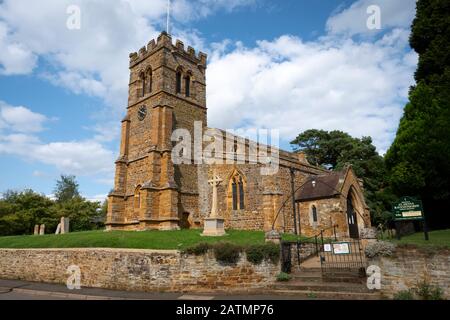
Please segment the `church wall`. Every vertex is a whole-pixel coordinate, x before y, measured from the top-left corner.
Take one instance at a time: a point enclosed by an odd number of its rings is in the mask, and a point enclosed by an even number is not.
[[[224,165],[211,165],[208,169],[210,178],[214,172],[223,180],[218,189],[218,210],[220,215],[225,218],[225,228],[241,230],[263,230],[264,218],[262,204],[262,195],[263,191],[262,182],[262,178],[260,174],[260,166],[251,164],[231,165],[222,164]],[[244,209],[233,210],[232,203],[232,192],[230,186],[230,180],[231,176],[235,170],[238,170],[244,180]],[[208,192],[208,198],[212,199],[212,187]],[[207,213],[209,215],[210,208],[210,204]]]
[[[288,200],[280,213],[279,220],[282,221],[281,229],[290,232],[294,232],[294,224],[292,212],[292,202],[289,198],[291,194],[291,178],[289,168],[284,167],[280,167],[278,173],[269,176],[261,175],[262,164],[241,164],[233,165],[219,164],[217,165],[202,166],[203,181],[200,179],[199,208],[201,218],[208,217],[211,207],[212,188],[207,185],[207,180],[211,178],[214,172],[217,176],[223,180],[218,189],[218,208],[219,212],[225,219],[225,227],[233,229],[260,230],[265,229],[264,198],[265,192],[277,193],[278,202],[276,209],[280,208],[284,201]],[[232,210],[232,198],[230,186],[231,174],[237,170],[245,181],[245,210]],[[306,180],[306,174],[297,171],[295,174],[295,187],[299,186]],[[203,209],[200,203],[204,202]]]
[[[332,226],[336,225],[336,231],[337,237],[348,237],[348,227],[346,219],[346,214],[343,208],[343,204],[340,198],[338,196],[337,198],[323,199],[300,203],[301,228],[301,232],[303,236],[311,237],[319,234],[321,230],[324,230],[324,237],[334,237],[334,232]],[[312,206],[316,206],[317,212],[317,224],[313,221]]]

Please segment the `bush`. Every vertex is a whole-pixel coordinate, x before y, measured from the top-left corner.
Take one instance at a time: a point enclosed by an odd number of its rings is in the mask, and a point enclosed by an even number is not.
[[[198,256],[203,255],[207,253],[210,248],[211,250],[212,246],[210,244],[206,243],[200,243],[196,245],[188,248],[183,251],[188,254],[192,254],[196,256]]]
[[[257,265],[261,263],[262,261],[267,260],[275,264],[279,262],[280,256],[280,249],[278,245],[271,243],[260,245],[253,245],[246,248],[247,260],[251,263]]]
[[[277,281],[282,282],[286,282],[290,280],[291,278],[291,276],[289,274],[282,272],[277,275]]]
[[[394,296],[394,300],[414,300],[414,296],[411,290],[405,290],[397,292]]]
[[[374,243],[367,246],[365,250],[365,253],[368,258],[373,258],[377,256],[392,256],[395,250],[395,245],[389,242],[378,241]]]
[[[418,284],[416,290],[417,295],[423,300],[444,300],[443,295],[443,291],[440,287],[436,286],[434,286],[424,281]]]
[[[414,300],[415,295],[423,300],[444,300],[443,291],[440,287],[431,285],[425,281],[419,283],[415,288],[398,292],[394,296],[394,300]]]
[[[239,260],[242,249],[240,246],[231,243],[225,242],[221,242],[214,245],[214,254],[217,261],[224,264],[236,264]]]

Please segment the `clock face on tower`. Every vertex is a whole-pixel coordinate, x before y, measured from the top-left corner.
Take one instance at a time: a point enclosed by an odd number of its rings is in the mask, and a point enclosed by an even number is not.
[[[147,114],[147,110],[146,106],[141,106],[138,111],[138,118],[141,122],[142,121],[146,118]]]

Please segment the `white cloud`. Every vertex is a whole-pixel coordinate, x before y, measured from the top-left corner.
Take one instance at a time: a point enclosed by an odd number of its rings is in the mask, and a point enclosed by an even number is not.
[[[357,136],[372,135],[381,151],[385,150],[392,139],[409,87],[413,82],[413,74],[417,59],[416,55],[408,50],[407,42],[409,25],[414,14],[415,0],[359,0],[349,7],[338,11],[327,22],[328,35],[313,42],[304,42],[300,39],[286,35],[272,41],[260,41],[255,48],[248,48],[238,43],[230,51],[229,40],[212,46],[208,71],[208,101],[210,125],[228,128],[252,126],[280,128],[283,136],[292,138],[299,132],[310,128],[341,129]],[[67,88],[73,92],[102,98],[109,105],[115,107],[109,111],[117,121],[117,113],[123,112],[127,100],[128,70],[128,53],[135,51],[156,36],[165,22],[166,0],[42,0],[38,1],[18,0],[4,0],[0,5],[0,70],[31,72],[36,65],[37,55],[50,63],[55,71],[41,75],[56,85]],[[176,20],[183,21],[203,18],[219,10],[232,11],[243,6],[255,5],[259,0],[173,0],[173,15]],[[378,4],[382,11],[382,25],[385,35],[381,40],[354,41],[347,36],[366,34],[367,5]],[[66,29],[66,9],[69,4],[80,5],[82,17],[81,31]],[[207,47],[199,33],[178,29],[175,25],[173,34],[199,49]],[[25,55],[15,63],[10,56],[4,58],[7,46],[21,47]],[[90,147],[108,141],[108,135],[98,134],[89,142],[73,142],[75,147],[86,144]],[[52,150],[66,150],[67,144],[48,145],[40,143],[50,155]],[[86,159],[62,161],[68,167],[77,169]],[[104,127],[112,119],[106,119],[98,128]],[[0,118],[0,129],[6,125]]]
[[[415,13],[415,6],[416,0],[360,0],[355,2],[349,7],[341,10],[329,18],[326,26],[330,34],[344,34],[350,36],[358,34],[362,34],[366,35],[371,34],[375,34],[379,31],[385,31],[391,28],[409,28],[414,17]],[[377,5],[381,10],[381,30],[369,30],[367,27],[367,21],[371,14],[367,13],[368,6]]]
[[[37,161],[41,163],[54,166],[63,173],[91,176],[99,176],[107,180],[113,173],[114,154],[104,146],[100,143],[105,139],[96,139],[80,141],[59,142],[43,143],[36,134],[43,130],[43,124],[49,119],[44,115],[36,113],[25,107],[14,107],[0,101],[0,154],[8,154],[18,156],[27,161]],[[41,176],[41,171],[36,171],[32,174],[36,176]]]
[[[0,129],[7,129],[16,132],[26,133],[39,132],[43,130],[43,125],[48,119],[44,115],[32,112],[32,111],[22,106],[18,106],[16,107],[8,105],[0,100]]]
[[[31,52],[24,44],[12,41],[8,36],[9,31],[6,25],[0,21],[0,75],[13,75],[28,74],[35,68],[37,61],[36,55]]]
[[[290,36],[283,36],[273,41],[260,41],[256,48],[246,48],[241,45],[227,51],[220,47],[212,56],[208,71],[208,104],[210,125],[225,128],[248,127],[280,129],[281,136],[288,140],[305,130],[315,128],[330,130],[340,129],[358,137],[365,135],[372,136],[376,145],[381,152],[385,151],[391,142],[404,106],[409,87],[413,84],[413,74],[417,60],[415,54],[408,51],[408,30],[395,29],[376,42],[357,42],[346,38],[326,37],[314,42],[304,42],[298,38]]]
[[[44,143],[37,137],[25,134],[8,134],[0,136],[0,153],[19,156],[23,159],[29,161],[37,161],[41,163],[54,166],[63,173],[74,174],[82,176],[108,175],[112,175],[114,158],[113,153],[109,150],[105,149],[100,143],[93,141],[80,141]]]
[[[85,198],[89,201],[94,202],[98,202],[102,203],[106,200],[108,195],[106,194],[98,194],[100,195],[89,196],[85,196]]]
[[[146,44],[149,40],[158,36],[161,26],[165,26],[166,0],[57,0],[42,0],[38,1],[20,0],[4,0],[0,5],[0,73],[31,73],[36,66],[36,56],[44,57],[58,71],[41,75],[56,85],[67,88],[77,94],[85,94],[101,98],[109,105],[115,107],[116,111],[122,111],[127,102],[128,71],[128,55]],[[231,11],[239,7],[255,4],[257,0],[216,0],[212,1],[200,0],[193,1],[181,0],[173,0],[173,17],[180,22],[204,17],[222,9]],[[70,30],[65,26],[69,16],[66,12],[68,5],[78,5],[81,10],[81,30]],[[174,37],[181,38],[198,49],[204,45],[195,31],[181,31],[174,26]]]

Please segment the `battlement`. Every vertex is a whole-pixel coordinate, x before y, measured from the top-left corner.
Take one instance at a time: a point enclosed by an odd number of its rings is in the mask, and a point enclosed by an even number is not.
[[[207,65],[207,56],[204,52],[199,52],[197,56],[194,47],[188,46],[186,51],[183,41],[177,39],[175,45],[172,42],[172,37],[168,34],[166,32],[162,32],[158,37],[156,41],[154,39],[150,41],[147,45],[143,47],[137,52],[130,53],[130,65],[134,65],[139,62],[143,60],[156,51],[164,47],[168,48],[174,54],[178,54],[190,60],[200,66],[206,69]]]

